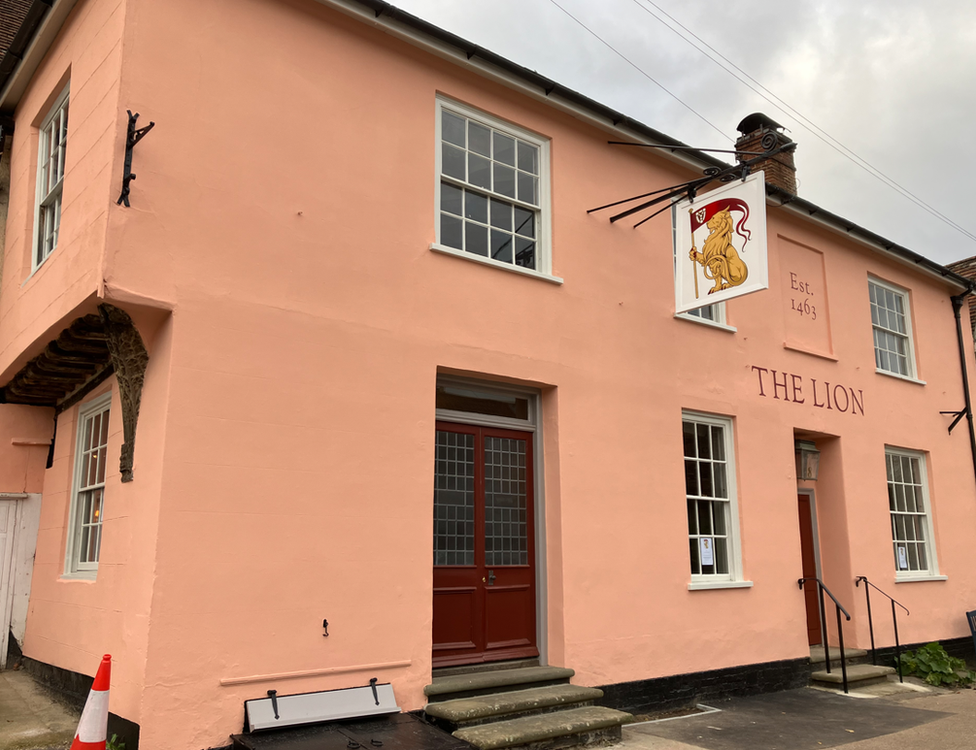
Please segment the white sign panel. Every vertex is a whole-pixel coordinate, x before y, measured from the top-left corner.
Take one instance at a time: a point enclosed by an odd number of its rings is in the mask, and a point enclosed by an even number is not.
[[[700,547],[700,561],[702,566],[709,566],[714,565],[713,546],[713,542],[712,538],[702,537],[699,539]]]
[[[684,312],[769,288],[768,280],[764,172],[759,172],[748,177],[745,181],[737,180],[706,194],[697,196],[694,201],[684,200],[675,204],[676,228],[675,236],[676,248],[675,268],[676,312]]]
[[[899,570],[908,570],[909,566],[907,556],[907,552],[906,548],[902,546],[897,546],[898,556]]]

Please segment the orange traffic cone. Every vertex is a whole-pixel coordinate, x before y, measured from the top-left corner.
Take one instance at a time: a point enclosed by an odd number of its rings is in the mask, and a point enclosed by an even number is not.
[[[70,750],[105,750],[106,746],[111,668],[111,655],[105,655],[100,664],[82,714],[76,734]]]

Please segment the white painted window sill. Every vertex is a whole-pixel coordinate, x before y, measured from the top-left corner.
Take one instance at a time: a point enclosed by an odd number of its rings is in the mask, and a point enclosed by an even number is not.
[[[62,582],[82,582],[95,583],[97,575],[97,570],[93,570],[91,571],[81,571],[70,573],[65,573],[60,576],[58,580]]]
[[[903,583],[917,582],[936,581],[944,581],[948,580],[948,576],[944,575],[919,575],[917,576],[896,576],[895,582],[896,584]]]
[[[431,243],[429,249],[436,252],[474,262],[479,263],[502,270],[527,276],[560,285],[565,282],[562,278],[530,269],[476,255],[436,243]]]
[[[880,374],[900,380],[921,385],[927,385],[926,381],[920,380],[916,378],[902,375],[900,374],[891,372],[876,368],[876,373]]]
[[[687,587],[689,591],[702,590],[724,589],[745,588],[750,588],[754,585],[752,581],[692,581]]]
[[[678,319],[684,320],[722,330],[734,333],[737,332],[737,328],[727,324],[708,319],[703,318],[685,313],[675,313],[674,317]]]

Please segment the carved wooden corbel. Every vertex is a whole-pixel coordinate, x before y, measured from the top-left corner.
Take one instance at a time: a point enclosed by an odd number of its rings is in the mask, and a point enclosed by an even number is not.
[[[120,459],[121,482],[131,482],[133,477],[134,442],[145,372],[149,356],[139,333],[127,312],[108,304],[101,304],[98,309],[107,338],[109,353],[119,387],[123,421],[123,442]]]

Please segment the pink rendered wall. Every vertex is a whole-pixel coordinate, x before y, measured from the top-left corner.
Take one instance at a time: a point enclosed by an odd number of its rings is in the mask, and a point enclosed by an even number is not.
[[[53,425],[53,410],[35,408],[12,404],[2,404],[0,408],[0,493],[39,493],[42,487],[43,477]]]
[[[124,4],[115,0],[82,0],[77,3],[18,105],[11,161],[11,195],[0,300],[0,371],[3,383],[75,318],[94,312],[103,292],[100,274],[108,217],[119,189],[126,114],[119,104]],[[73,580],[64,576],[65,557],[78,406],[59,415],[54,466],[44,472],[48,448],[19,448],[30,451],[28,484],[44,491],[24,651],[29,657],[92,676],[104,652],[114,657],[111,710],[138,722],[145,664],[158,492],[158,463],[136,457],[139,484],[121,485],[117,466],[122,431],[117,389],[112,408],[109,470],[98,581]],[[70,80],[69,126],[59,243],[53,254],[32,276],[31,263],[39,126],[53,102]],[[146,376],[146,396],[138,439],[147,458],[162,450],[166,380],[166,327],[129,307],[133,317],[156,333],[152,366]],[[22,432],[27,420],[43,421],[43,437],[51,438],[51,410],[0,405],[0,436]],[[0,473],[17,468],[4,459]],[[113,379],[93,395],[112,388]],[[32,413],[25,418],[17,409]]]
[[[118,179],[111,167],[117,145],[118,95],[124,5],[116,0],[83,0],[76,5],[17,107],[11,159],[11,195],[6,232],[6,247],[0,294],[0,374],[10,376],[46,342],[45,332],[55,328],[55,334],[76,316],[76,309],[100,290],[98,268],[104,245],[109,196]],[[36,175],[40,125],[70,80],[69,128],[58,253],[31,275],[35,215]]]
[[[82,651],[98,652],[100,629],[119,640],[130,661],[145,661],[145,678],[127,677],[120,699],[151,748],[219,746],[239,727],[242,702],[273,688],[289,693],[364,684],[373,676],[393,681],[400,706],[418,709],[431,671],[431,471],[435,378],[439,371],[478,373],[536,385],[543,393],[548,661],[573,667],[581,684],[598,684],[798,657],[806,653],[793,456],[794,430],[839,437],[825,443],[825,476],[818,488],[827,584],[852,603],[851,575],[866,573],[914,610],[903,639],[964,635],[957,602],[973,599],[974,579],[964,555],[976,511],[966,435],[947,435],[937,409],[962,401],[948,289],[777,209],[769,208],[771,289],[728,304],[733,333],[673,318],[671,227],[663,217],[635,231],[585,209],[691,177],[667,162],[606,146],[607,134],[311,2],[256,0],[127,0],[120,102],[158,125],[137,148],[131,210],[109,213],[103,272],[107,296],[173,308],[154,346],[139,429],[135,483],[111,485],[108,509],[133,516],[108,529],[97,585],[54,581],[63,545],[65,502],[46,511],[44,603],[33,649],[77,670]],[[552,138],[553,258],[561,287],[434,253],[434,101],[438,91]],[[682,408],[734,416],[744,574],[753,588],[689,592],[687,525],[680,434]],[[931,489],[943,582],[893,585],[883,452],[885,442],[932,452]],[[790,335],[779,237],[823,252],[830,308],[829,358],[783,347]],[[911,289],[921,386],[875,374],[867,293],[868,270]],[[754,365],[850,385],[865,392],[865,414],[853,416],[758,394]],[[85,607],[93,625],[80,622],[70,641],[52,623],[72,607]],[[68,445],[59,444],[59,463],[44,482],[65,488]]]
[[[111,711],[139,723],[141,715],[155,561],[162,458],[164,450],[171,328],[166,323],[155,333],[150,350],[151,364],[146,373],[135,454],[134,482],[123,484],[120,480],[118,458],[122,441],[121,409],[115,376],[91,394],[80,406],[112,390],[105,497],[99,565],[96,580],[74,579],[64,573],[73,474],[75,465],[79,405],[59,415],[54,466],[45,472],[42,508],[25,644],[26,656],[85,674],[92,674],[103,652],[113,655]]]

